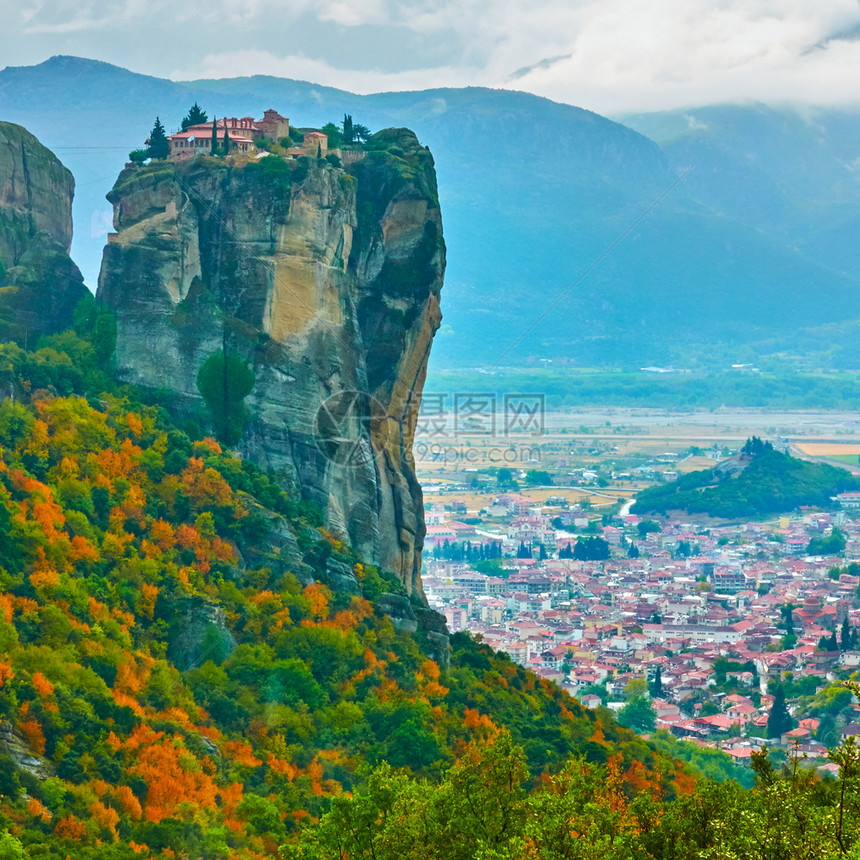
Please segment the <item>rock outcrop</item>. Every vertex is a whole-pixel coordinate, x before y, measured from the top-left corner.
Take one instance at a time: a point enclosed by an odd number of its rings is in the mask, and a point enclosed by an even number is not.
[[[397,574],[409,592],[420,592],[420,551],[424,538],[423,503],[410,455],[431,341],[440,323],[439,297],[444,272],[445,252],[432,156],[408,130],[389,130],[373,136],[364,151],[345,153],[345,168],[324,160],[268,156],[256,162],[200,156],[183,163],[164,162],[123,171],[107,198],[113,203],[115,229],[105,250],[98,294],[117,314],[117,368],[122,378],[158,390],[177,408],[209,425],[246,457],[281,474],[324,508],[330,529],[348,540],[367,560]]]
[[[69,256],[72,234],[72,201],[74,194],[74,180],[70,171],[25,128],[0,121],[0,288],[0,322],[4,336],[26,340],[33,334],[57,332],[69,326],[74,308],[87,293],[81,274]]]

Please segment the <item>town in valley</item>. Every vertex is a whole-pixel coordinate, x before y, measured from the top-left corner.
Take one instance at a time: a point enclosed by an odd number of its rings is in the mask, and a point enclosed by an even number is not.
[[[539,675],[557,682],[588,708],[607,707],[642,734],[664,731],[678,738],[725,751],[739,766],[749,766],[751,753],[766,744],[777,758],[798,755],[827,773],[827,749],[860,732],[860,713],[840,681],[860,671],[860,563],[860,493],[840,493],[824,508],[790,510],[779,515],[731,521],[676,512],[661,517],[633,513],[637,491],[732,457],[756,431],[797,456],[825,461],[855,471],[860,451],[852,415],[671,414],[611,412],[549,415],[538,432],[500,439],[455,433],[450,423],[437,433],[419,422],[418,471],[424,488],[427,529],[422,584],[430,604],[445,615],[450,631],[467,631]]]

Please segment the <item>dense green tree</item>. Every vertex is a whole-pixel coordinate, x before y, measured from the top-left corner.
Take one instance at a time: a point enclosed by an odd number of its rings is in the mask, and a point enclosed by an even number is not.
[[[366,142],[371,137],[372,133],[368,127],[359,123],[354,123],[353,126],[354,137],[357,142]]]
[[[648,534],[651,533],[660,532],[661,528],[660,524],[651,520],[642,520],[637,525],[637,531],[641,539],[645,539]]]
[[[829,536],[812,537],[807,547],[807,553],[810,555],[837,555],[844,551],[846,545],[846,541],[843,531],[837,527],[834,526]]]
[[[328,142],[328,147],[331,149],[338,149],[343,145],[344,141],[341,129],[335,123],[328,123],[321,128],[321,131],[327,136]]]
[[[661,666],[657,665],[655,669],[649,686],[650,690],[650,695],[655,698],[660,698],[663,694],[662,671]]]
[[[343,142],[347,144],[353,143],[355,139],[355,134],[352,116],[346,113],[343,118],[342,131]]]
[[[208,358],[201,367],[197,379],[198,388],[208,407],[217,431],[218,436],[225,444],[233,445],[241,438],[245,417],[244,399],[253,389],[255,378],[253,371],[243,359],[233,354],[226,355],[220,350]]]
[[[841,632],[841,650],[845,651],[851,649],[852,645],[852,638],[851,629],[847,617],[842,621]]]
[[[186,130],[191,126],[205,124],[208,120],[208,116],[196,102],[195,102],[189,110],[188,114],[183,119],[181,125],[182,131]]]
[[[515,484],[514,477],[512,470],[508,468],[503,467],[496,470],[496,480],[499,485],[503,487],[507,487]]]
[[[655,730],[656,714],[648,699],[643,696],[634,696],[618,713],[618,722],[622,725],[641,733],[647,733]]]
[[[792,729],[793,723],[786,704],[785,694],[783,686],[780,683],[775,689],[773,702],[769,713],[767,725],[768,735],[769,738],[777,738],[786,732]]]
[[[573,557],[578,560],[606,560],[610,558],[610,548],[608,542],[601,537],[595,536],[593,537],[582,537],[578,539],[573,549]]]
[[[155,123],[149,137],[147,153],[149,158],[156,160],[166,159],[170,154],[170,145],[164,127],[161,122],[159,117],[156,117]]]
[[[538,485],[551,486],[553,483],[551,475],[546,470],[541,470],[529,469],[526,474],[526,483],[533,485]]]

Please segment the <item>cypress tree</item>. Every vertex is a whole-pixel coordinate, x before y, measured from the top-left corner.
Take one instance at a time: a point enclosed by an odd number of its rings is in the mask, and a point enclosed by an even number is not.
[[[223,145],[223,154],[227,155],[230,149],[230,143],[226,121],[226,116],[225,119],[225,127]]]
[[[662,668],[658,665],[656,668],[652,684],[651,695],[655,698],[659,698],[663,695],[662,674]]]
[[[834,629],[828,642],[828,650],[835,652],[839,650],[839,644],[837,638],[836,632]]]
[[[774,699],[768,719],[767,725],[769,738],[779,737],[784,733],[791,730],[793,723],[786,704],[784,690],[781,684],[776,687],[774,694]]]
[[[851,632],[847,617],[843,621],[841,629],[841,650],[845,651],[851,649]]]
[[[217,124],[217,118],[213,118],[211,141],[211,153],[213,156],[218,154]]]

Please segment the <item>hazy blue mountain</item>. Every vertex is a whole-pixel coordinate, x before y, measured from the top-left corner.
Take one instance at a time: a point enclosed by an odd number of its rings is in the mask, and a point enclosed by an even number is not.
[[[715,364],[809,351],[843,366],[859,366],[860,272],[856,238],[860,222],[857,180],[851,169],[860,118],[831,112],[805,116],[756,107],[716,108],[626,118],[629,127],[584,110],[522,93],[475,88],[360,95],[298,81],[268,77],[178,83],[140,75],[98,62],[60,56],[38,66],[0,71],[0,118],[26,125],[60,156],[77,177],[75,257],[93,287],[110,210],[103,196],[129,152],[146,138],[156,113],[172,129],[195,99],[212,115],[248,115],[275,106],[300,126],[318,126],[348,113],[372,128],[410,126],[434,152],[450,260],[443,299],[444,322],[433,352],[434,366],[491,365],[692,163],[697,165],[500,363],[515,364],[545,358],[591,365]]]
[[[760,104],[711,106],[697,109],[624,117],[627,124],[659,143],[671,165],[678,168],[692,164],[699,165],[686,182],[689,190],[712,209],[772,235],[835,267],[855,276],[860,269],[860,244],[857,240],[860,223],[860,113],[841,110],[808,108],[803,110],[775,109]]]

